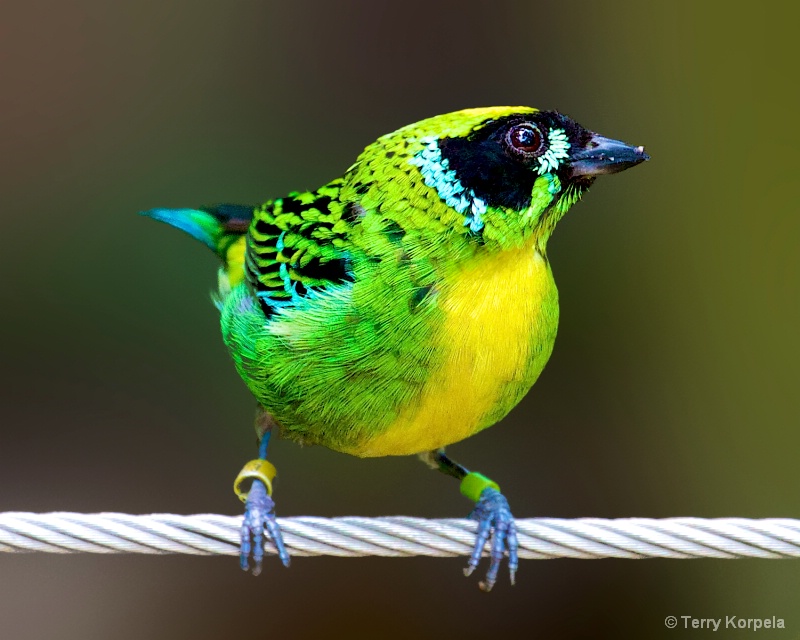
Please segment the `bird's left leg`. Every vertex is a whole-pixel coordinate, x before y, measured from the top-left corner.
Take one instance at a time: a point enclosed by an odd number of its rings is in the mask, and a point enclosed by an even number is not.
[[[245,511],[241,530],[240,563],[243,570],[248,571],[251,551],[254,563],[252,570],[253,575],[260,574],[264,554],[263,537],[265,528],[273,541],[283,565],[289,567],[290,558],[283,541],[281,531],[277,523],[274,511],[275,505],[272,499],[272,482],[277,473],[275,467],[266,459],[269,440],[276,423],[270,414],[259,407],[256,417],[256,430],[259,437],[259,457],[247,463],[237,477],[234,484],[234,491],[245,504]],[[249,490],[244,489],[249,480]]]
[[[461,481],[460,489],[462,494],[477,504],[468,517],[479,522],[476,542],[464,573],[467,577],[472,574],[479,562],[487,542],[491,535],[490,565],[485,580],[479,584],[482,590],[489,592],[495,584],[502,559],[507,551],[511,584],[515,583],[515,574],[518,567],[518,545],[515,522],[506,499],[502,494],[497,484],[481,474],[470,471],[447,456],[443,449],[420,454],[420,458],[430,466]]]

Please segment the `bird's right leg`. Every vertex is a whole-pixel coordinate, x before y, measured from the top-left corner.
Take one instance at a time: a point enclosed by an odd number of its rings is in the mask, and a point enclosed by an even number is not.
[[[290,558],[283,541],[281,531],[276,520],[274,511],[275,505],[272,499],[272,482],[277,473],[275,467],[266,459],[269,440],[276,423],[269,413],[259,407],[256,416],[256,431],[259,438],[259,457],[247,463],[237,477],[234,484],[235,492],[245,504],[245,511],[241,530],[240,563],[243,570],[248,571],[251,552],[254,564],[252,571],[253,575],[260,574],[264,554],[263,537],[265,528],[272,539],[282,563],[288,568],[290,562]],[[245,486],[250,481],[249,491]]]
[[[468,518],[478,521],[476,540],[465,572],[467,576],[471,575],[477,566],[487,543],[491,537],[490,563],[485,580],[479,584],[484,591],[490,591],[495,584],[503,557],[507,552],[511,584],[514,585],[518,562],[518,543],[515,522],[505,497],[496,483],[479,473],[470,471],[462,465],[448,457],[443,448],[424,453],[419,456],[430,467],[459,480],[461,492],[464,496],[475,502],[476,506],[470,514]]]

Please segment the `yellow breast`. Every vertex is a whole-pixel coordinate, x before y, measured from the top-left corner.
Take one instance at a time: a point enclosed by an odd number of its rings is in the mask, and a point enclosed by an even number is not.
[[[412,454],[436,449],[461,440],[499,420],[519,401],[541,371],[551,352],[557,324],[557,292],[548,263],[535,249],[533,243],[516,250],[499,252],[480,258],[458,273],[439,290],[439,304],[446,316],[441,332],[441,349],[446,353],[442,365],[433,372],[420,397],[403,411],[391,426],[350,453],[365,457]]]

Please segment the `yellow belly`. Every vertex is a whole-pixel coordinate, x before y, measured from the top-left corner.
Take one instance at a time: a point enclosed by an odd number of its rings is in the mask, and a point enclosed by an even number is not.
[[[420,398],[405,409],[390,427],[349,453],[365,457],[413,454],[436,449],[461,440],[497,421],[515,405],[540,373],[551,352],[557,325],[557,293],[548,262],[535,250],[532,243],[519,249],[492,254],[477,261],[455,275],[439,292],[439,305],[446,314],[441,333],[441,348],[446,354],[441,367],[433,372]]]

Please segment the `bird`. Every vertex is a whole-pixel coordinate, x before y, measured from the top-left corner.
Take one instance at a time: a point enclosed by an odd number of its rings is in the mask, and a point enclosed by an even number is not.
[[[599,135],[558,111],[521,107],[468,108],[424,119],[381,137],[369,144],[342,176],[313,191],[299,191],[255,205],[226,204],[193,208],[154,208],[141,213],[182,230],[207,246],[222,260],[214,300],[219,311],[222,336],[238,372],[256,400],[257,457],[246,464],[233,485],[244,504],[239,564],[257,575],[262,569],[264,537],[271,536],[283,565],[291,561],[276,519],[272,485],[277,472],[267,455],[271,435],[360,457],[418,456],[431,467],[459,480],[461,493],[475,504],[469,516],[479,523],[465,575],[473,574],[488,544],[488,570],[479,587],[491,591],[506,556],[512,585],[518,568],[518,539],[510,505],[495,481],[449,458],[444,449],[499,422],[530,391],[553,351],[559,316],[558,295],[546,249],[556,224],[600,175],[617,173],[650,159],[643,148]]]

